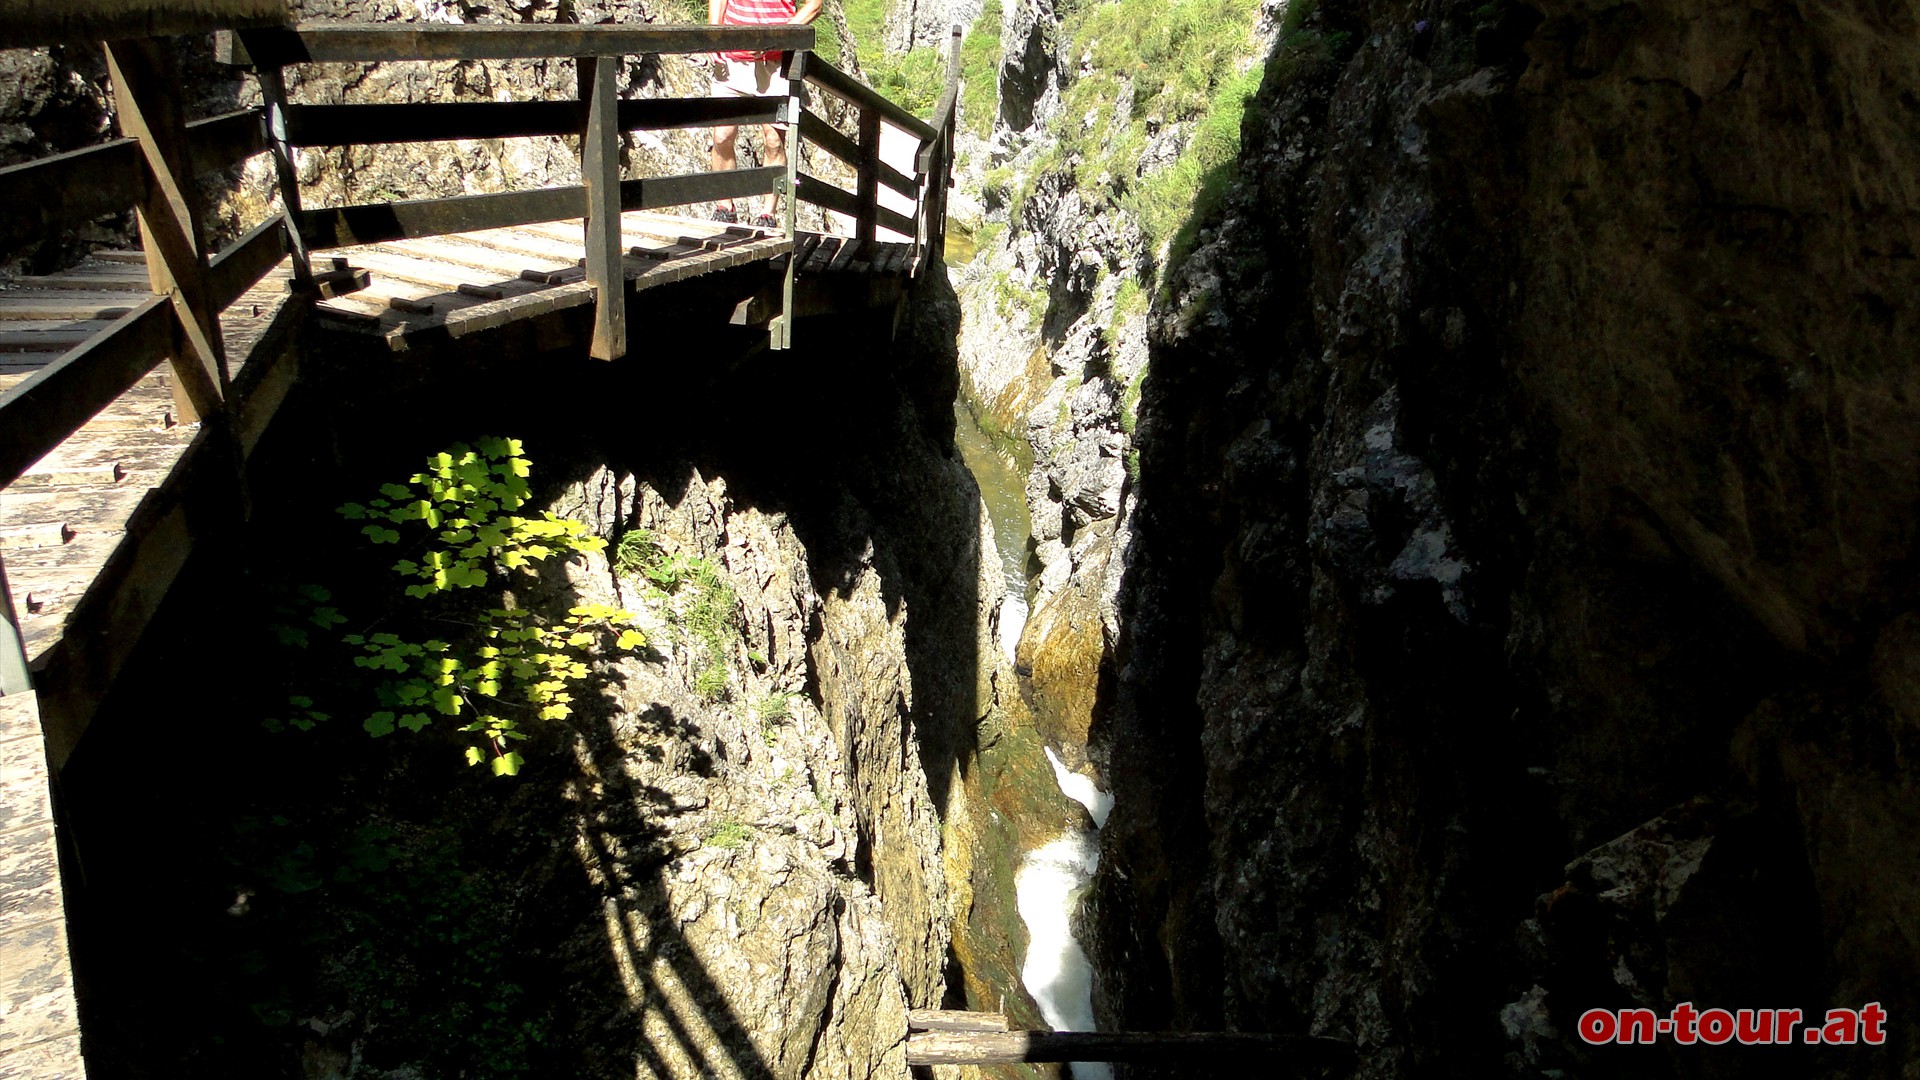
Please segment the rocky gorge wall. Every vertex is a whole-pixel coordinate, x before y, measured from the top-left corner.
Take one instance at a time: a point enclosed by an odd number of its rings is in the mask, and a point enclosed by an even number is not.
[[[1573,1023],[1587,1007],[1854,1007],[1877,1000],[1895,1017],[1917,1007],[1914,725],[1915,317],[1920,8],[1910,3],[1319,2],[1269,58],[1222,209],[1206,218],[1153,313],[1138,427],[1137,513],[1118,597],[1112,688],[1091,733],[1117,795],[1094,901],[1105,1023],[1314,1032],[1354,1041],[1364,1076],[1909,1076],[1920,1067],[1920,1044],[1896,1022],[1886,1047],[1585,1047]]]

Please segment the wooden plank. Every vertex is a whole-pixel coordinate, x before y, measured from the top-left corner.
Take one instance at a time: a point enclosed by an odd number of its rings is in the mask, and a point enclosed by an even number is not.
[[[139,293],[121,292],[62,290],[50,293],[24,289],[0,294],[0,322],[22,320],[92,320],[113,319],[126,315],[151,296],[143,288]]]
[[[362,63],[404,60],[469,60],[612,56],[666,53],[680,54],[740,51],[813,50],[816,32],[809,25],[737,26],[694,25],[642,26],[541,24],[493,25],[309,23],[286,29],[241,31],[239,45],[230,55],[230,61],[268,67],[310,62]]]
[[[98,261],[114,263],[133,264],[144,268],[146,257],[145,252],[138,250],[113,250],[101,249],[90,252],[87,258]]]
[[[700,202],[740,199],[774,192],[776,181],[785,175],[784,167],[769,166],[756,168],[631,180],[621,184],[621,204],[623,210],[648,210]]]
[[[210,32],[224,28],[282,25],[288,18],[288,0],[194,0],[87,0],[83,2],[36,3],[12,1],[0,7],[0,48],[64,45],[93,46],[104,40],[159,37]]]
[[[595,359],[614,361],[627,352],[626,295],[621,224],[620,134],[617,128],[618,58],[611,55],[578,60],[582,96],[587,100],[586,123],[581,145],[581,172],[585,189],[584,258],[587,282],[595,289],[596,299],[589,355]]]
[[[874,205],[874,210],[876,223],[905,236],[913,236],[917,234],[917,227],[912,219],[883,206]]]
[[[31,323],[15,322],[0,324],[0,353],[61,353],[83,343],[114,324],[110,319],[67,323]]]
[[[844,273],[850,271],[855,262],[864,260],[863,250],[867,243],[854,238],[847,238],[836,253],[831,264],[827,268],[828,273]]]
[[[264,112],[255,107],[190,122],[185,125],[189,168],[195,176],[224,171],[242,164],[248,159],[269,150]]]
[[[810,111],[802,110],[799,123],[800,134],[804,143],[819,148],[849,166],[857,166],[860,159],[859,144],[823,119]]]
[[[1008,1018],[1002,1014],[952,1010],[913,1009],[908,1011],[908,1032],[933,1031],[965,1032],[970,1031],[1007,1031],[1011,1029]]]
[[[581,124],[578,103],[565,101],[333,105],[291,105],[287,106],[288,142],[295,147],[366,145],[544,136],[578,136]],[[709,97],[705,98],[629,100],[618,101],[618,127],[621,132],[777,123],[784,99],[775,97]]]
[[[288,237],[284,216],[276,214],[212,258],[208,267],[208,290],[210,301],[217,310],[224,310],[279,265],[289,252]]]
[[[804,78],[810,84],[832,93],[860,109],[871,110],[924,141],[934,137],[936,131],[924,121],[914,116],[903,108],[822,59],[816,54],[809,57]]]
[[[95,413],[134,384],[163,359],[172,339],[174,312],[169,298],[156,296],[146,300],[111,329],[69,352],[0,397],[0,486],[11,483]]]
[[[428,259],[453,267],[463,267],[475,272],[466,279],[502,286],[518,279],[520,271],[529,268],[528,256],[543,264],[550,261],[556,266],[567,264],[572,259],[548,254],[543,251],[522,252],[520,248],[504,246],[508,238],[517,235],[517,230],[495,230],[484,233],[436,238],[413,239],[388,246],[387,250],[402,252],[412,258]]]
[[[801,268],[803,273],[821,273],[826,272],[846,241],[843,237],[828,235],[821,237],[821,242],[809,258],[808,263]]]
[[[857,217],[859,205],[857,196],[822,180],[801,172],[797,177],[797,197],[801,200],[850,217]]]
[[[8,209],[0,218],[0,247],[8,248],[55,235],[61,231],[130,208],[140,196],[143,184],[141,154],[132,139],[118,139],[103,144],[0,169],[0,205]]]
[[[303,211],[300,217],[300,231],[312,251],[429,236],[438,236],[576,217],[584,200],[584,187],[564,186],[527,191],[402,201]]]
[[[917,199],[922,187],[917,180],[902,173],[884,161],[877,161],[878,180],[881,184],[910,199]]]
[[[969,1032],[927,1031],[908,1035],[906,1055],[908,1065],[993,1064],[1032,1062],[1109,1061],[1179,1063],[1200,1067],[1239,1063],[1273,1063],[1286,1059],[1304,1065],[1334,1064],[1352,1059],[1352,1045],[1328,1039],[1258,1033],[973,1031]]]
[[[88,266],[82,265],[51,275],[37,276],[29,275],[14,279],[14,284],[24,290],[95,291],[118,291],[126,293],[144,293],[151,292],[148,275],[128,266]]]
[[[29,548],[59,547],[70,543],[77,534],[71,525],[64,521],[32,522],[0,525],[0,549],[11,551]]]

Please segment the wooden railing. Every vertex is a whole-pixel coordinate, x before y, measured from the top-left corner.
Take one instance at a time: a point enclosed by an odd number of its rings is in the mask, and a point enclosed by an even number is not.
[[[220,59],[256,70],[265,106],[189,122],[180,115],[172,50],[155,38],[107,44],[122,139],[0,170],[0,249],[134,207],[137,212],[154,299],[0,397],[0,486],[7,484],[160,362],[171,361],[183,420],[218,413],[231,389],[217,315],[290,254],[301,288],[323,287],[310,266],[310,253],[351,245],[585,217],[587,280],[597,288],[591,354],[608,360],[627,352],[619,212],[787,193],[784,228],[792,237],[796,199],[851,217],[857,242],[872,243],[882,227],[912,238],[918,265],[942,248],[953,139],[959,33],[955,28],[947,89],[931,122],[920,119],[815,55],[812,27],[306,24],[220,34]],[[293,156],[295,148],[552,135],[581,136],[582,184],[503,193],[318,208],[303,207]],[[579,100],[432,104],[304,105],[287,101],[281,72],[287,65],[327,62],[573,58],[579,66]],[[701,53],[784,50],[792,89],[787,97],[618,100],[619,59],[635,53]],[[621,133],[720,125],[779,124],[790,131],[788,165],[639,179],[620,176],[618,142]],[[284,210],[218,253],[205,250],[196,179],[271,153]],[[805,141],[854,168],[855,192],[797,170]],[[880,159],[881,124],[903,129],[920,142],[912,176]],[[804,103],[805,86],[845,100],[857,120],[858,137],[843,134]],[[914,201],[910,217],[881,204],[883,188]],[[773,326],[776,347],[790,343],[791,321],[783,316]],[[791,311],[793,259],[788,258],[784,311]]]
[[[857,191],[850,192],[804,172],[796,175],[796,197],[853,219],[857,242],[872,243],[880,226],[914,239],[917,261],[943,249],[946,193],[950,181],[962,27],[953,27],[946,86],[931,122],[922,120],[814,54],[790,54],[786,62],[787,75],[843,100],[856,118],[857,139],[842,133],[816,112],[802,107],[798,123],[799,137],[855,169]],[[881,158],[881,123],[890,123],[919,139],[919,147],[914,157],[915,175],[909,176]],[[914,201],[915,213],[911,218],[881,205],[879,190],[883,187]]]
[[[210,253],[205,249],[196,181],[199,176],[232,168],[269,148],[261,110],[247,110],[187,123],[178,111],[178,82],[170,51],[161,41],[115,41],[106,45],[122,139],[0,170],[0,247],[10,247],[85,224],[105,214],[135,209],[147,259],[150,288],[158,295],[85,344],[66,353],[0,397],[0,487],[10,482],[165,359],[173,364],[178,412],[188,422],[219,411],[231,389],[217,321],[217,314],[256,283],[288,254],[290,235],[281,216],[271,218],[222,251]]]

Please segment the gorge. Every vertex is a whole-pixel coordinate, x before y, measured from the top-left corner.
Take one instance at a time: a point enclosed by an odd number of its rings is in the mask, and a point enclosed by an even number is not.
[[[62,781],[80,998],[92,1076],[903,1077],[907,1009],[1003,1011],[1017,1028],[1278,1032],[1351,1044],[1354,1078],[1920,1076],[1919,642],[1911,571],[1920,498],[1920,376],[1913,367],[1920,222],[1920,2],[1899,0],[827,0],[821,50],[906,101],[929,101],[952,25],[964,27],[958,175],[946,261],[896,313],[803,322],[794,353],[767,353],[746,327],[707,335],[662,316],[636,363],[544,356],[535,377],[497,357],[413,368],[316,343],[292,410],[274,425],[249,527],[194,569]],[[368,634],[394,616],[368,583],[381,567],[334,512],[449,446],[491,435],[524,440],[539,504],[610,544],[509,588],[513,606],[599,602],[635,611],[651,651],[597,654],[574,716],[536,729],[517,778],[466,769],[447,730],[369,739],[345,712],[308,733],[260,728],[308,692],[278,634],[301,587],[317,585]],[[577,180],[577,159],[559,139],[304,157],[302,180],[319,200],[510,190],[519,179]],[[1883,1044],[1596,1046],[1579,1034],[1588,1009],[1669,1009],[1885,1008]],[[0,139],[9,160],[97,141],[107,130],[102,74],[87,56],[45,50],[4,55]],[[316,101],[490,100],[572,90],[563,63],[320,68],[292,93]],[[301,0],[300,19],[490,22],[699,20],[705,12],[663,0]],[[1159,1077],[1242,1073],[1206,1062],[939,1067],[938,1075]],[[220,677],[199,721],[153,727],[155,686],[212,656]],[[623,71],[625,96],[694,92],[698,67],[662,56]],[[273,199],[265,169],[232,177],[214,227],[237,231]],[[112,220],[10,256],[26,271],[126,237]],[[252,103],[258,96],[182,41],[197,98]],[[628,142],[630,161],[702,167],[701,132]]]

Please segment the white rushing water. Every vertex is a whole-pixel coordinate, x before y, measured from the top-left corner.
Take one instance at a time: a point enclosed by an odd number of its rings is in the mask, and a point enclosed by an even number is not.
[[[1028,605],[1023,597],[1010,594],[1003,598],[999,611],[998,632],[998,642],[1006,658],[1010,663],[1016,660],[1018,643],[1028,617]]]
[[[1073,830],[1028,854],[1015,878],[1017,905],[1030,940],[1021,972],[1023,984],[1039,1006],[1046,1021],[1055,1031],[1087,1031],[1096,1030],[1091,1001],[1093,970],[1085,951],[1072,934],[1071,919],[1098,866],[1098,827],[1104,825],[1114,803],[1111,794],[1099,790],[1092,780],[1068,769],[1050,746],[1044,751],[1064,795],[1085,806],[1097,826],[1095,830]],[[1110,1064],[1077,1062],[1071,1064],[1073,1080],[1112,1080]]]
[[[1056,776],[1056,780],[1063,794],[1086,808],[1097,828],[1103,828],[1114,805],[1112,794],[1099,790],[1093,780],[1068,768],[1057,755],[1051,747],[1045,747],[1044,752]]]
[[[1092,967],[1083,949],[1071,934],[1071,915],[1098,865],[1097,832],[1073,831],[1029,853],[1016,877],[1017,905],[1030,939],[1021,974],[1023,984],[1039,1006],[1048,1026],[1061,1031],[1092,1031],[1096,1027],[1091,1004]],[[1074,1080],[1112,1080],[1112,1069],[1107,1064],[1075,1062],[1071,1064]]]

